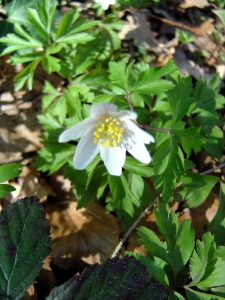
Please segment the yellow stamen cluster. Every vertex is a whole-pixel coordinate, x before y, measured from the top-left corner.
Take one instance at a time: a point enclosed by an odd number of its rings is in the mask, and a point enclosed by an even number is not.
[[[121,123],[118,119],[111,117],[102,117],[101,119],[96,126],[96,130],[94,133],[94,143],[97,143],[100,139],[100,146],[102,146],[102,147],[106,145],[110,148],[111,147],[117,147],[117,146],[122,140],[122,134],[124,130]]]

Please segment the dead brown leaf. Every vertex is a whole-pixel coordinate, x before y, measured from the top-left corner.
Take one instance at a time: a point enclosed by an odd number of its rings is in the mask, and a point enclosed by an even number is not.
[[[204,79],[211,78],[212,75],[205,72],[204,68],[197,63],[191,60],[188,60],[185,53],[181,48],[177,48],[175,53],[174,58],[176,65],[178,66],[181,73],[181,74],[190,75],[197,79],[200,77]]]
[[[193,7],[201,8],[205,8],[205,7],[209,6],[209,4],[207,0],[186,0],[182,1],[179,5],[181,8],[185,9]]]
[[[34,287],[34,285],[31,285],[26,292],[26,294],[20,299],[23,300],[35,300],[39,299],[37,297],[37,293]]]
[[[118,34],[119,38],[122,40],[127,39],[125,40],[134,39],[136,45],[144,47],[148,50],[158,55],[164,53],[165,53],[164,49],[159,45],[157,40],[154,37],[150,29],[150,24],[147,22],[146,15],[137,11],[129,9],[128,12],[130,13],[127,17],[127,23],[123,28]]]
[[[10,182],[10,184],[16,188],[16,191],[9,193],[5,198],[8,202],[12,203],[14,202],[19,198],[33,196],[31,195],[37,194],[37,196],[40,200],[40,202],[42,202],[46,200],[49,195],[55,195],[55,193],[52,189],[41,177],[39,172],[33,168],[28,166],[23,166],[22,171],[22,172],[18,177],[17,182]]]
[[[17,115],[13,116],[2,115],[0,119],[0,142],[1,146],[0,151],[0,164],[18,161],[22,159],[24,153],[36,151],[41,147],[40,139],[39,137],[41,133],[40,127],[36,119],[36,112],[30,112],[26,114],[22,112]]]
[[[74,268],[81,261],[91,265],[92,264],[98,262],[102,262],[108,258],[112,253],[118,242],[119,225],[116,219],[113,215],[105,213],[105,209],[97,203],[94,203],[85,208],[76,211],[77,203],[72,202],[66,206],[47,205],[46,210],[47,218],[51,227],[52,245],[51,243],[52,251],[52,256],[53,263],[60,267],[65,269]]]
[[[41,292],[41,294],[43,298],[50,294],[51,291],[56,284],[56,281],[55,276],[50,266],[51,261],[51,257],[49,256],[47,257],[46,257],[43,263],[44,263],[38,275],[35,280],[35,287],[40,294]]]

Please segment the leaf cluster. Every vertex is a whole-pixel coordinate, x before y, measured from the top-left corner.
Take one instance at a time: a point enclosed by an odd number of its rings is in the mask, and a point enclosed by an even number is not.
[[[202,241],[194,241],[195,237],[194,229],[190,225],[190,220],[185,220],[178,226],[178,218],[174,211],[168,212],[168,207],[160,201],[154,211],[155,216],[158,229],[164,241],[161,241],[153,231],[144,227],[140,227],[137,231],[140,238],[140,242],[145,246],[148,251],[147,258],[138,253],[128,253],[134,255],[140,262],[146,266],[152,276],[159,282],[170,290],[168,299],[184,299],[185,292],[187,299],[223,299],[225,295],[224,290],[224,284],[225,252],[224,241],[218,238],[218,233],[215,229],[220,225],[221,234],[225,233],[224,221],[225,217],[223,208],[224,204],[224,195],[225,187],[223,183],[220,197],[221,203],[216,215],[209,225],[207,233],[202,236]],[[215,233],[215,236],[210,233],[210,231]]]

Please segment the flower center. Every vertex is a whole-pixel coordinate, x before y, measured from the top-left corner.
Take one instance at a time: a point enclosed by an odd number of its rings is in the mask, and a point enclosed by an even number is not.
[[[118,119],[111,117],[102,117],[101,119],[96,126],[96,130],[94,133],[94,143],[97,143],[100,139],[100,146],[102,146],[102,147],[106,145],[110,148],[111,147],[117,147],[117,146],[122,140],[122,134],[124,130],[121,123]]]

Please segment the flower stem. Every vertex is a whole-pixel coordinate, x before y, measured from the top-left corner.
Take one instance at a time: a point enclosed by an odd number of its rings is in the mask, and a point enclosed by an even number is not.
[[[131,111],[133,111],[134,110],[132,104],[130,94],[126,94],[125,97],[127,100]]]
[[[137,124],[139,127],[155,131],[169,133],[167,134],[171,134],[171,132],[172,132],[170,128],[167,129],[159,128],[147,125],[139,124]]]
[[[142,128],[144,128],[155,131],[169,133],[167,134],[171,134],[172,130],[171,132],[171,129],[156,128],[156,127],[140,124],[137,123],[138,126]],[[131,96],[129,93],[125,95],[125,97],[129,105],[131,111],[134,111],[133,106],[131,100]]]

